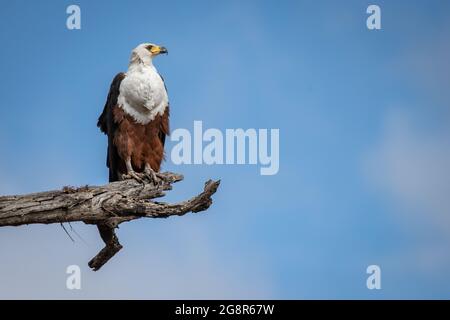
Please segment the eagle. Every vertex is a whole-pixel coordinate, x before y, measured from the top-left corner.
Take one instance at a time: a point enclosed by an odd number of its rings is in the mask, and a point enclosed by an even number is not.
[[[169,100],[166,86],[162,77],[153,64],[153,58],[161,54],[168,53],[165,47],[149,43],[142,43],[132,50],[131,56],[127,72],[120,72],[113,78],[103,111],[99,117],[97,125],[108,138],[107,161],[110,182],[133,178],[141,182],[145,176],[155,183],[159,180],[158,175],[164,156],[164,146],[166,137],[169,133]]]

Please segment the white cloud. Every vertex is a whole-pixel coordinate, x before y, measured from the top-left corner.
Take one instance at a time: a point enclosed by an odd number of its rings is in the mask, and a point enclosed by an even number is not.
[[[394,201],[400,211],[408,213],[404,217],[408,222],[432,226],[437,230],[445,232],[450,232],[450,130],[443,128],[423,129],[415,124],[407,113],[397,110],[387,115],[380,141],[367,155],[365,162],[365,170],[371,181]]]
[[[16,298],[39,299],[101,299],[105,298],[118,299],[195,299],[270,298],[274,295],[270,277],[265,271],[261,260],[256,257],[246,257],[236,251],[233,259],[225,258],[231,252],[223,252],[208,231],[182,218],[164,220],[156,226],[142,226],[143,221],[123,225],[118,234],[124,249],[97,273],[88,269],[87,262],[103,246],[95,227],[78,223],[73,226],[86,241],[87,245],[78,240],[75,244],[69,240],[59,225],[0,228],[0,254],[3,262],[0,266],[0,298],[7,299]],[[82,270],[82,287],[80,291],[66,289],[66,267],[73,264],[79,265]]]
[[[440,29],[421,34],[401,56],[393,60],[393,68],[398,81],[410,91],[411,95],[403,97],[402,105],[409,105],[409,108],[389,108],[385,116],[381,134],[377,142],[366,155],[364,165],[366,173],[372,183],[391,200],[396,211],[404,214],[398,216],[409,227],[416,227],[416,230],[430,231],[430,227],[450,243],[450,118],[449,114],[450,96],[448,89],[450,82],[450,63],[448,57],[450,53],[448,21],[443,21]]]

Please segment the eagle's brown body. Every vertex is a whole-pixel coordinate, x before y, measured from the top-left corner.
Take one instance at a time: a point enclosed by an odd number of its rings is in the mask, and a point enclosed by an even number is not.
[[[139,173],[144,171],[146,164],[150,166],[153,171],[158,172],[164,157],[164,150],[165,138],[169,133],[169,106],[166,107],[163,115],[157,114],[154,119],[147,124],[139,124],[117,104],[119,94],[120,84],[125,77],[125,73],[119,73],[113,80],[104,109],[98,120],[98,126],[108,137],[108,142],[107,165],[109,169],[109,182],[120,180],[121,175],[128,174],[126,163],[127,159],[131,160],[131,164],[134,171]]]

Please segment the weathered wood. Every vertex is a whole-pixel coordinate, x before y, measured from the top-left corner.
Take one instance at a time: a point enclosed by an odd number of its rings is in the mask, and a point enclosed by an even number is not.
[[[121,223],[145,217],[152,218],[165,218],[176,215],[180,216],[190,212],[199,212],[208,209],[212,202],[211,196],[215,193],[221,181],[207,181],[202,193],[188,200],[174,204],[149,201],[153,199],[164,196],[166,191],[172,189],[172,184],[183,179],[182,175],[167,172],[160,174],[161,180],[157,185],[146,182],[142,183],[132,179],[110,183],[104,186],[86,186],[78,188],[65,187],[61,190],[43,192],[24,195],[6,196],[0,196],[0,227],[7,226],[17,226],[31,224],[47,224],[79,221],[89,224],[98,225],[100,234],[106,246],[89,262],[89,266],[95,270],[99,269],[122,248],[113,230]]]

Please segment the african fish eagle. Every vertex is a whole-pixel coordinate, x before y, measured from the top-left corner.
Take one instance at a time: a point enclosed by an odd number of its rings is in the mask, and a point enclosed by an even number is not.
[[[165,136],[169,134],[169,102],[166,87],[163,79],[153,64],[153,58],[162,53],[167,53],[167,48],[149,43],[144,43],[137,46],[132,52],[127,72],[117,74],[112,82],[104,109],[98,120],[97,126],[108,136],[107,163],[109,170],[109,182],[133,178],[141,180],[143,175],[157,182],[157,175],[164,157]]]

